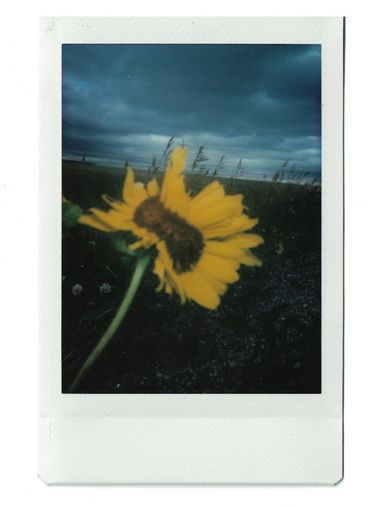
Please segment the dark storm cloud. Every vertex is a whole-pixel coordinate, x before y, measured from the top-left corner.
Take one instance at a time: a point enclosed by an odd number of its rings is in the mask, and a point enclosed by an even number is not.
[[[229,166],[241,158],[245,160],[251,173],[273,171],[287,158],[301,170],[320,171],[321,98],[320,93],[320,47],[316,45],[63,45],[63,152],[65,157],[85,154],[89,157],[121,164],[125,160],[141,165],[148,164],[153,155],[160,155],[170,135],[186,142],[193,154],[202,143],[213,162],[224,153]]]

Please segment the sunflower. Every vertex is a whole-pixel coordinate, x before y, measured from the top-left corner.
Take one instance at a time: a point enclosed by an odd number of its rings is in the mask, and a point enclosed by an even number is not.
[[[155,177],[145,186],[139,182],[135,182],[134,172],[128,168],[122,192],[122,201],[115,200],[104,194],[103,199],[111,207],[107,212],[94,208],[79,218],[79,222],[105,232],[131,231],[138,240],[129,246],[130,250],[147,249],[155,246],[157,251],[153,270],[160,282],[157,290],[172,294],[174,290],[180,297],[182,304],[187,300],[193,300],[205,308],[214,309],[219,305],[221,296],[226,292],[228,284],[233,283],[239,279],[238,270],[241,264],[252,266],[262,266],[261,262],[249,250],[263,243],[263,238],[257,234],[244,232],[253,228],[259,220],[248,217],[244,212],[242,194],[226,195],[223,186],[216,180],[210,183],[194,196],[186,190],[183,173],[185,168],[187,152],[187,148],[179,147],[173,150],[160,187]]]

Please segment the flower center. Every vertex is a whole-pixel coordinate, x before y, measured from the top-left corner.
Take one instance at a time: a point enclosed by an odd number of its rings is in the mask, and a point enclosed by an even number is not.
[[[165,241],[169,253],[173,261],[173,266],[176,273],[180,274],[191,270],[196,264],[200,258],[204,247],[204,243],[202,235],[197,229],[175,213],[167,210],[157,198],[153,197],[147,199],[138,206],[134,215],[134,220],[137,225],[145,228],[154,233],[161,239]]]

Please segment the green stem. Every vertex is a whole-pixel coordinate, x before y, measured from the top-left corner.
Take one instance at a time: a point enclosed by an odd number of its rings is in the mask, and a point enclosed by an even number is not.
[[[80,369],[73,381],[69,389],[69,392],[73,392],[81,380],[96,361],[104,349],[110,341],[121,324],[136,294],[150,259],[149,255],[144,255],[140,257],[139,256],[130,285],[126,293],[114,318],[105,332]]]

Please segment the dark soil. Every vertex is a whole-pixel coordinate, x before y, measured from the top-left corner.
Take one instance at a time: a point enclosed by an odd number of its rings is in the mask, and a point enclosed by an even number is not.
[[[263,263],[263,268],[241,267],[240,281],[230,286],[217,310],[209,311],[193,303],[180,304],[177,297],[155,292],[157,280],[151,269],[147,271],[136,298],[121,328],[91,370],[81,382],[75,392],[86,393],[320,393],[321,387],[321,188],[292,184],[243,181],[226,182],[227,193],[243,193],[250,215],[261,219],[254,231],[264,236],[265,244],[254,250]],[[63,392],[67,392],[71,382],[86,358],[111,321],[129,283],[134,266],[122,262],[108,235],[79,225],[63,231],[62,357]],[[63,167],[63,192],[68,199],[84,207],[101,206],[100,195],[106,192],[119,199],[124,175],[69,163]],[[190,187],[198,189],[209,181],[202,177],[191,177],[189,181]]]

